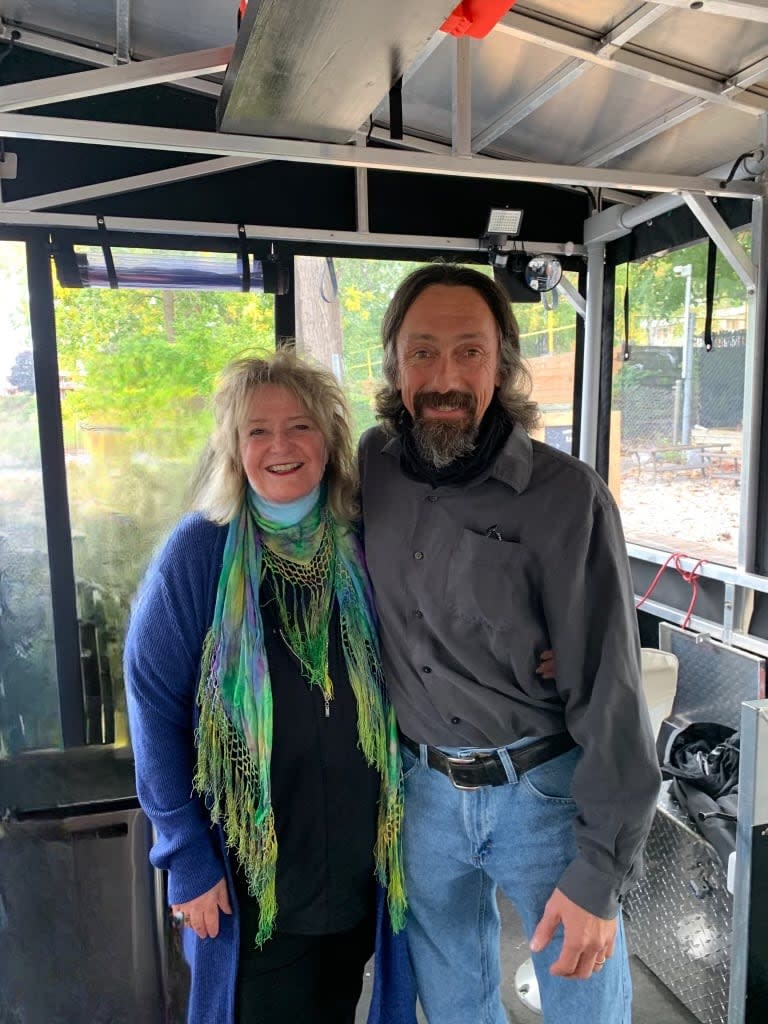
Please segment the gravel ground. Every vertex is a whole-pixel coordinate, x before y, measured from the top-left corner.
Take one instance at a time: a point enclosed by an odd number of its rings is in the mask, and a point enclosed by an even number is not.
[[[699,471],[679,472],[673,476],[661,476],[655,483],[646,476],[638,477],[637,472],[625,474],[621,481],[620,505],[625,533],[629,541],[727,564],[735,565],[738,537],[740,489],[739,480],[704,477]]]

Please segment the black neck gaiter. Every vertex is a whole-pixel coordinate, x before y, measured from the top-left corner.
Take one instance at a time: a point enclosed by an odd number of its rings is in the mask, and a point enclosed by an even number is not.
[[[422,457],[412,434],[413,420],[409,412],[404,409],[400,418],[401,455],[400,460],[401,468],[405,475],[416,480],[429,483],[434,487],[468,482],[488,468],[504,445],[513,427],[513,423],[495,394],[482,419],[477,437],[472,451],[439,469]]]

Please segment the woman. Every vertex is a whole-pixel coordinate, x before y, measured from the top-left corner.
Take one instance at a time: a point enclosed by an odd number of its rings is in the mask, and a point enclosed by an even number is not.
[[[332,374],[281,352],[267,359],[242,359],[227,366],[214,401],[216,425],[194,491],[193,514],[181,520],[149,571],[134,609],[126,643],[126,675],[139,798],[157,833],[151,862],[168,871],[169,903],[185,928],[184,949],[192,968],[189,1022],[281,1024],[288,1020],[352,1024],[364,966],[374,947],[374,875],[388,887],[388,909],[395,930],[402,926],[405,910],[400,853],[402,798],[396,727],[380,674],[372,602],[354,522],[357,515],[352,442],[342,393]]]

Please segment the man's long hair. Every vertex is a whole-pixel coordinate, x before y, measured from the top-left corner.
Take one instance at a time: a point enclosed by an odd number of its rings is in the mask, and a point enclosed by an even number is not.
[[[396,339],[408,309],[424,290],[433,285],[473,288],[483,299],[492,313],[498,329],[499,345],[499,368],[500,384],[497,391],[500,402],[513,421],[530,430],[538,421],[538,406],[529,398],[532,384],[530,374],[525,366],[520,353],[518,326],[506,294],[491,278],[471,268],[449,263],[437,262],[415,270],[402,281],[391,300],[382,322],[383,359],[382,370],[386,383],[376,394],[376,409],[378,417],[389,432],[395,434],[399,433],[399,423],[404,407],[398,385],[398,372]]]

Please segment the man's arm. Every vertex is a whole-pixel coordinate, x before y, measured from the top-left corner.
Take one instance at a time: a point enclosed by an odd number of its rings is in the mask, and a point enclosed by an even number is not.
[[[568,532],[567,549],[548,551],[549,572],[542,582],[545,614],[557,663],[557,689],[564,702],[566,727],[583,752],[574,775],[572,794],[579,810],[574,825],[578,853],[561,878],[534,937],[533,948],[543,947],[561,921],[566,932],[563,952],[552,971],[576,977],[588,976],[583,972],[612,951],[619,900],[639,869],[641,850],[653,818],[660,778],[649,718],[641,687],[640,654],[632,585],[618,510],[607,492],[598,491],[584,520]],[[551,568],[558,562],[569,571],[554,573]]]

